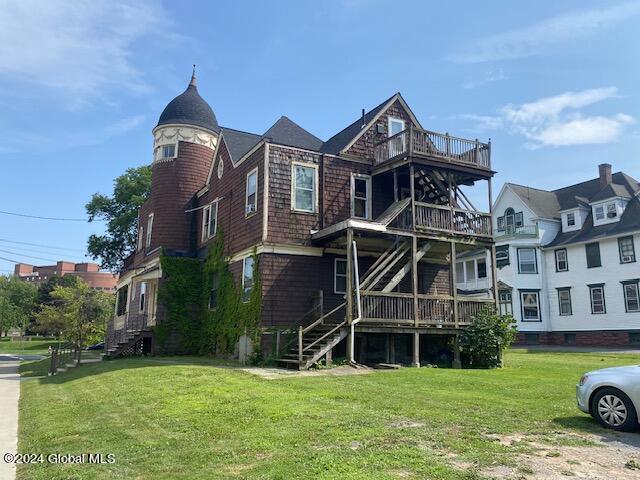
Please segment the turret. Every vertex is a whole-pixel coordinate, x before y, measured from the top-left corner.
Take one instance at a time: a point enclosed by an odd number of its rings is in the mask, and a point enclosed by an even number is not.
[[[192,208],[196,192],[205,185],[208,174],[218,141],[220,129],[213,111],[206,101],[198,93],[194,66],[194,71],[190,82],[186,90],[174,99],[165,107],[153,132],[154,139],[153,152],[151,196],[140,212],[140,225],[143,230],[142,240],[147,251],[161,246],[169,250],[188,252],[193,246],[194,214],[185,212]]]

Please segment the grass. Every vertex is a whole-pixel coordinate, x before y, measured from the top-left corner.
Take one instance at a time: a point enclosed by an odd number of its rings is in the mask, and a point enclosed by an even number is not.
[[[19,371],[22,377],[27,377],[45,376],[48,374],[50,366],[50,359],[48,356],[39,360],[31,361],[24,361],[19,364]],[[82,351],[82,360],[95,359],[99,358],[102,353],[101,351]]]
[[[2,340],[0,343],[0,354],[38,355],[43,355],[48,353],[48,346],[58,346],[58,341],[50,340],[11,341],[7,340]]]
[[[92,453],[113,454],[117,463],[109,465],[18,465],[18,479],[181,479],[204,478],[297,479],[307,478],[382,479],[393,478],[480,479],[480,468],[500,464],[516,466],[516,453],[528,447],[516,445],[507,447],[487,437],[491,434],[535,433],[600,431],[598,425],[575,408],[574,387],[581,374],[592,369],[640,362],[637,355],[528,352],[518,350],[507,353],[505,369],[493,370],[407,369],[341,377],[305,377],[265,380],[233,368],[221,368],[219,362],[201,358],[146,358],[117,360],[88,365],[55,377],[21,382],[19,451],[26,453]]]

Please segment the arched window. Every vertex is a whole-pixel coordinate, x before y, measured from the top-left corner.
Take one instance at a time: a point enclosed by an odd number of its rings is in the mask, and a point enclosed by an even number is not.
[[[505,211],[504,215],[505,221],[504,220],[505,228],[506,232],[509,233],[513,232],[515,227],[515,213],[514,209],[508,207]]]

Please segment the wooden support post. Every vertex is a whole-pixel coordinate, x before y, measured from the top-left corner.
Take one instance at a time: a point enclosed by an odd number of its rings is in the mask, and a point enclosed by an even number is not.
[[[276,346],[275,344],[276,357],[280,358],[281,342],[281,331],[282,330],[278,329],[276,331]]]
[[[413,366],[419,368],[420,366],[420,336],[419,334],[416,330],[413,335],[414,344],[413,347]]]
[[[332,349],[329,349],[326,354],[325,357],[325,362],[326,366],[331,366],[332,364]]]
[[[394,198],[394,202],[400,201],[399,200],[398,179],[398,174],[397,169],[396,167],[393,171],[393,178]]]
[[[411,201],[412,219],[412,223],[411,228],[414,229],[416,228],[416,219],[415,196],[415,185],[414,168],[413,163],[410,167],[410,187]]]
[[[390,363],[396,363],[395,346],[395,336],[392,332],[389,335],[389,348],[390,346],[389,357]]]
[[[495,307],[495,312],[499,314],[499,304],[498,283],[497,278],[496,255],[496,249],[495,244],[492,244],[490,248],[491,264],[491,268],[492,282],[493,292]]]
[[[450,269],[451,289],[453,300],[453,309],[454,323],[456,329],[459,325],[458,311],[457,290],[456,260],[456,248],[455,241],[451,241],[450,247],[451,265]]]
[[[459,336],[457,333],[454,337],[454,341],[453,348],[454,357],[452,365],[452,367],[456,369],[460,369],[461,367],[460,350],[459,340]]]
[[[347,230],[347,255],[346,296],[346,318],[347,326],[351,327],[353,320],[353,285],[354,281],[353,276],[353,230],[349,227]],[[347,360],[351,362],[354,358],[354,341],[352,328],[349,328],[349,333],[346,338],[347,342]]]
[[[385,362],[387,363],[391,363],[390,346],[390,335],[392,334],[387,333],[385,336]]]
[[[299,325],[298,332],[298,356],[299,366],[302,367],[303,359],[303,327]]]
[[[411,253],[412,257],[412,279],[413,301],[413,307],[414,325],[417,329],[419,325],[419,310],[418,293],[419,295],[418,286],[418,272],[417,241],[417,237],[414,235],[412,238],[412,249]]]

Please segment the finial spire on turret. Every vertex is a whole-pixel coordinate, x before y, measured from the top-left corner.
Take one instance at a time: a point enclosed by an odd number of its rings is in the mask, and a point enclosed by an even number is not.
[[[196,86],[196,75],[195,71],[196,69],[196,64],[193,64],[193,70],[191,80],[189,85],[192,86]]]

